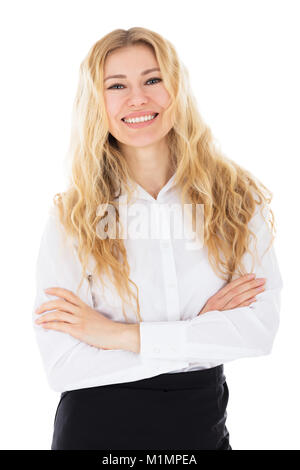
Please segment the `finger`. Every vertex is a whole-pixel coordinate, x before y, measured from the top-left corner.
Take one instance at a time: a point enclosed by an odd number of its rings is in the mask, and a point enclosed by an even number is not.
[[[254,297],[250,298],[249,300],[245,301],[236,307],[248,306],[257,301],[258,300]]]
[[[82,305],[82,302],[80,298],[70,290],[58,287],[52,287],[45,289],[46,294],[54,295],[60,297],[68,301],[73,304],[78,306]]]
[[[259,288],[265,284],[265,279],[263,278],[259,278],[243,283],[235,287],[229,292],[237,294],[244,292],[247,292],[251,290],[254,292],[257,288]]]
[[[43,313],[43,312],[56,309],[63,310],[70,313],[77,314],[79,310],[79,307],[65,300],[59,299],[49,301],[45,302],[38,307],[35,312],[37,314]]]
[[[249,291],[245,293],[237,295],[230,299],[227,300],[229,301],[225,304],[225,308],[227,309],[231,308],[235,308],[246,305],[247,302],[252,302],[258,300],[254,297],[259,293],[255,289],[253,293],[253,291]]]
[[[48,313],[40,317],[36,320],[36,323],[39,324],[45,323],[51,321],[59,321],[73,324],[78,323],[78,318],[68,313],[60,311],[53,311],[55,312]]]
[[[216,297],[221,298],[234,288],[238,287],[252,279],[255,274],[247,274],[243,276],[242,276],[239,278],[233,281],[232,281],[222,288],[220,290],[216,295]]]
[[[226,303],[232,300],[236,303],[236,301],[239,305],[240,303],[247,300],[256,295],[263,290],[264,290],[264,286],[263,284],[259,284],[255,281],[251,282],[245,283],[229,291],[226,295],[221,298]],[[251,288],[250,287],[254,285],[254,286],[255,287]]]
[[[53,321],[54,322],[47,322],[42,324],[41,326],[42,328],[54,330],[63,332],[71,335],[75,337],[76,332],[74,326],[68,323],[61,322],[57,322]]]

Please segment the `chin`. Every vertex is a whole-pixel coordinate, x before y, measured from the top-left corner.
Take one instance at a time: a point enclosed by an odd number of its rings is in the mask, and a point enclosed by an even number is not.
[[[144,147],[152,145],[158,142],[161,138],[159,137],[150,137],[146,138],[141,136],[140,138],[138,137],[133,138],[129,140],[127,138],[126,141],[127,145],[131,145],[137,147]]]

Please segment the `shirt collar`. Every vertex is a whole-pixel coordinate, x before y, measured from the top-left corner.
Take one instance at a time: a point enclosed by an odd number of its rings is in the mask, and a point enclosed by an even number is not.
[[[141,186],[136,182],[133,180],[127,180],[129,187],[134,189],[133,195],[133,199],[136,200],[147,200],[153,203],[157,203],[163,201],[167,193],[169,193],[171,190],[175,185],[174,181],[175,179],[175,172],[173,175],[161,189],[158,194],[156,199]],[[125,189],[122,184],[122,187],[120,195],[120,196],[125,194]]]

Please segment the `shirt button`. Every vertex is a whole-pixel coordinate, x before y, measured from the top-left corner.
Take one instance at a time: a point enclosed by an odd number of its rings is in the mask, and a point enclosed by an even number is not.
[[[167,286],[169,288],[175,288],[175,283],[168,283]]]

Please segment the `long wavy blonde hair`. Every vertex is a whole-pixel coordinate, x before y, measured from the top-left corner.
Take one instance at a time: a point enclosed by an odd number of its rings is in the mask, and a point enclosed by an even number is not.
[[[171,104],[165,112],[170,114],[173,126],[166,136],[175,175],[175,183],[181,190],[181,203],[203,204],[204,212],[203,243],[207,247],[209,261],[215,273],[229,283],[235,273],[242,275],[246,273],[241,258],[249,247],[250,237],[255,235],[248,226],[258,203],[264,208],[273,199],[273,194],[249,172],[224,155],[218,150],[209,127],[205,124],[198,111],[189,83],[189,75],[171,43],[156,32],[140,27],[134,27],[127,30],[117,29],[106,35],[93,45],[80,66],[78,87],[73,108],[71,136],[68,154],[71,160],[70,180],[67,191],[54,195],[54,204],[58,209],[60,221],[68,234],[78,240],[77,251],[82,268],[82,275],[78,289],[82,284],[90,254],[95,258],[95,274],[100,280],[105,273],[115,287],[122,300],[123,313],[126,318],[124,306],[125,298],[135,298],[137,321],[142,321],[138,296],[139,288],[130,278],[130,269],[123,240],[119,238],[98,238],[96,227],[104,214],[97,214],[98,205],[114,204],[118,223],[119,215],[116,197],[122,184],[131,200],[132,190],[127,184],[130,173],[125,159],[119,149],[117,140],[109,133],[103,88],[103,73],[105,61],[109,53],[119,48],[140,44],[150,47],[159,63],[165,88],[171,96]],[[275,229],[273,211],[269,208],[270,220],[274,240]]]

